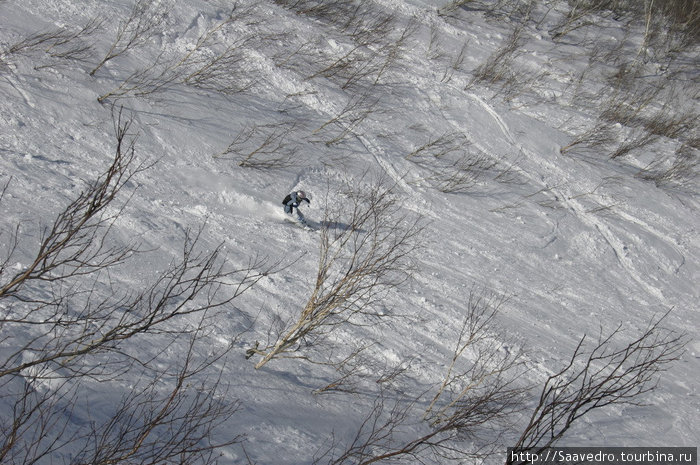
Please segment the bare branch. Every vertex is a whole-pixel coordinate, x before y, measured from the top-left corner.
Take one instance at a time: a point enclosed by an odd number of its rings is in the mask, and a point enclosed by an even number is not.
[[[21,270],[11,272],[7,265],[18,245],[20,232],[17,228],[8,255],[0,269],[0,399],[12,408],[12,416],[0,418],[0,462],[38,464],[67,446],[78,453],[74,463],[108,464],[134,461],[145,462],[213,463],[216,459],[215,449],[241,440],[235,433],[222,443],[213,442],[210,434],[236,411],[237,402],[225,400],[220,367],[232,344],[219,351],[209,346],[203,358],[195,348],[213,337],[214,314],[278,267],[257,257],[240,266],[232,266],[224,259],[221,246],[205,252],[198,247],[205,227],[186,233],[181,255],[148,286],[122,293],[111,288],[111,274],[139,252],[133,245],[115,246],[111,232],[126,206],[116,204],[128,182],[147,166],[136,162],[134,142],[129,133],[132,121],[123,121],[121,110],[114,115],[116,150],[109,168],[60,213],[36,246],[35,258]],[[123,396],[122,404],[112,411],[105,407],[98,421],[77,424],[67,412],[76,407],[76,395],[89,382],[101,383],[99,388],[116,392],[128,376],[140,387]],[[138,337],[156,338],[165,347],[143,353],[124,343]],[[168,349],[176,347],[186,340],[183,363],[174,362]],[[219,374],[209,374],[216,365]],[[7,184],[0,193],[2,201]]]
[[[131,10],[128,17],[119,24],[112,44],[99,63],[90,71],[89,75],[94,76],[100,68],[110,61],[146,44],[153,36],[161,31],[166,13],[162,11],[160,3],[155,3],[148,0],[138,0],[134,5]]]
[[[94,17],[78,29],[62,28],[32,34],[0,51],[0,64],[7,64],[9,59],[14,56],[41,54],[40,58],[58,59],[42,63],[40,60],[34,68],[38,69],[56,66],[64,60],[83,62],[88,61],[92,56],[94,51],[93,46],[94,39],[90,39],[102,28],[104,22]]]
[[[293,121],[284,123],[265,125],[254,125],[244,128],[234,139],[224,151],[214,157],[219,159],[236,161],[238,166],[263,170],[270,169],[283,169],[298,164],[297,155],[298,147],[291,144],[290,139],[300,127],[299,123]]]
[[[251,349],[252,353],[264,356],[255,366],[259,368],[271,360],[299,350],[301,342],[306,338],[325,334],[344,324],[353,324],[358,317],[375,318],[379,316],[373,306],[390,290],[402,284],[408,279],[411,266],[411,257],[422,229],[418,221],[400,215],[397,199],[392,194],[391,187],[379,180],[359,193],[355,187],[346,193],[346,205],[334,213],[327,207],[326,215],[321,232],[318,268],[314,287],[307,303],[298,315],[288,324],[275,342],[267,347]]]
[[[559,441],[574,423],[589,412],[614,404],[640,404],[642,396],[655,388],[658,374],[666,369],[667,365],[680,358],[685,342],[685,336],[663,329],[661,325],[668,312],[659,319],[651,322],[645,331],[622,348],[614,347],[614,341],[623,329],[621,325],[607,336],[601,336],[592,349],[585,351],[586,336],[582,337],[567,365],[559,371],[549,376],[542,389],[538,401],[528,422],[514,448],[537,453]]]

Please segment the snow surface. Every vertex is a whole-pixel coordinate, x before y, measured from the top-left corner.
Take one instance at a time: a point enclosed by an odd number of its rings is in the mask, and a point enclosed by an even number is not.
[[[61,60],[40,49],[3,58],[0,80],[0,183],[11,181],[1,205],[3,232],[20,222],[22,239],[15,257],[18,269],[31,257],[42,228],[106,167],[114,150],[112,102],[133,117],[137,157],[156,166],[138,175],[123,195],[132,195],[111,236],[116,244],[136,239],[145,252],[111,275],[109,289],[135,290],[179,254],[185,231],[206,224],[201,241],[204,249],[223,244],[227,261],[243,266],[258,255],[290,266],[267,277],[216,315],[216,332],[207,350],[223,350],[231,341],[235,346],[223,367],[229,402],[240,401],[240,410],[215,432],[219,439],[245,434],[244,448],[254,464],[306,464],[333,440],[341,444],[350,441],[377,394],[371,383],[355,393],[313,394],[336,377],[332,369],[295,359],[274,361],[258,371],[244,353],[278,318],[287,319],[306,302],[315,274],[319,235],[285,224],[280,201],[291,190],[303,189],[316,196],[304,214],[312,221],[320,221],[323,192],[334,192],[345,178],[359,178],[365,170],[384,173],[397,183],[404,210],[424,216],[427,224],[414,280],[385,299],[386,313],[402,314],[375,325],[343,328],[332,335],[336,342],[371,341],[371,360],[388,367],[411,361],[403,390],[414,395],[439,382],[451,355],[465,302],[474,288],[509,296],[494,330],[506,345],[525,351],[528,381],[541,382],[565,363],[583,334],[595,335],[621,324],[632,335],[672,307],[664,326],[688,333],[689,343],[680,360],[661,376],[659,387],[644,398],[645,406],[614,406],[588,417],[572,430],[561,445],[620,446],[657,445],[698,446],[700,423],[699,251],[697,194],[665,190],[633,176],[638,154],[621,161],[559,152],[572,138],[563,128],[594,117],[591,109],[570,104],[567,84],[588,64],[586,57],[553,45],[544,32],[532,30],[517,60],[524,69],[548,71],[547,77],[508,102],[486,85],[469,85],[472,71],[500,46],[511,25],[507,19],[493,20],[478,12],[463,12],[467,20],[438,16],[439,1],[376,0],[404,21],[415,15],[418,25],[398,69],[392,69],[379,85],[369,87],[377,108],[337,144],[325,144],[346,128],[325,123],[361,92],[330,77],[309,78],[311,66],[305,57],[292,65],[278,66],[306,37],[325,53],[345,53],[348,41],[320,21],[296,14],[272,2],[254,2],[253,21],[242,22],[216,39],[252,38],[242,65],[246,76],[254,76],[252,88],[229,96],[176,83],[152,95],[96,100],[160,54],[172,57],[191,49],[198,36],[225,16],[227,3],[210,0],[159,2],[169,10],[162,28],[149,42],[107,63],[93,76],[88,75],[132,4],[122,0],[9,0],[0,2],[0,42],[10,45],[33,33],[59,27],[77,27],[96,15],[109,20],[95,40],[96,51],[87,61]],[[437,136],[458,132],[465,135],[473,152],[485,154],[511,173],[507,182],[487,173],[465,192],[443,193],[430,186],[406,155]],[[268,171],[242,167],[220,155],[240,132],[257,124],[299,124],[284,140],[298,149],[293,166]],[[108,411],[120,396],[120,388],[87,383],[80,393],[72,427]],[[247,463],[240,444],[225,448],[219,463]],[[430,28],[439,31],[443,57],[429,58]],[[445,79],[450,61],[466,42],[466,60]],[[132,350],[145,354],[157,352],[152,342],[136,339]],[[406,437],[422,428],[419,418],[405,428]],[[580,85],[594,89],[602,84],[592,76]],[[62,450],[53,463],[69,460],[70,450]],[[612,38],[624,37],[612,24],[607,30]],[[263,39],[264,33],[287,35]]]

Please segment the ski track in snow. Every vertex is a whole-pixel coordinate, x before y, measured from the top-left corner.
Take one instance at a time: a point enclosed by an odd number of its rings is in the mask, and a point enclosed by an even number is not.
[[[548,163],[548,175],[546,180],[539,180],[528,173],[530,181],[554,192],[563,203],[573,211],[580,221],[591,229],[596,231],[601,235],[612,250],[619,263],[634,281],[638,283],[640,287],[660,301],[664,301],[664,295],[661,290],[647,281],[636,268],[626,255],[624,250],[625,245],[610,229],[608,225],[599,217],[586,211],[585,207],[578,201],[572,198],[572,191],[565,192],[554,186],[565,186],[570,184],[570,180],[565,172],[552,163]],[[508,126],[494,108],[478,96],[470,93],[469,97],[476,101],[491,115],[507,141],[532,160],[536,160],[543,164],[542,158],[515,140]]]
[[[15,79],[11,75],[7,75],[2,77],[9,83],[11,87],[15,89],[22,98],[23,98],[24,104],[31,108],[35,108],[36,106],[34,99],[26,92],[21,88],[21,84],[17,83]]]
[[[404,177],[398,174],[385,153],[377,144],[372,143],[367,136],[356,134],[356,136],[361,142],[366,149],[374,158],[376,162],[382,169],[392,179],[394,183],[402,189],[404,193],[409,196],[410,202],[404,202],[404,206],[426,218],[438,218],[433,209],[421,206],[426,202],[424,197],[417,192],[405,181]]]
[[[391,157],[386,154],[379,144],[373,142],[370,137],[357,130],[339,122],[335,123],[357,138],[378,165],[406,195],[410,197],[411,201],[406,203],[407,208],[427,218],[436,218],[435,214],[431,208],[422,206],[425,202],[424,198],[407,183],[403,176],[398,173],[390,161]],[[302,90],[308,90],[309,84],[301,82],[297,75],[272,65],[269,58],[259,53],[260,62],[265,63],[264,70],[268,75],[275,76],[270,80],[284,93],[291,95]],[[334,118],[338,109],[339,105],[333,104],[333,97],[329,95],[324,96],[324,89],[317,85],[312,84],[313,92],[301,100],[312,111],[327,118]],[[290,184],[290,191],[298,188],[303,179],[309,171],[303,168],[297,174],[295,178]]]

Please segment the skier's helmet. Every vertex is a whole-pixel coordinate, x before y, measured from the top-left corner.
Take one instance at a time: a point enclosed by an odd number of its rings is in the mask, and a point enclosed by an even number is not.
[[[297,197],[301,199],[303,199],[307,198],[306,195],[307,194],[303,191],[298,191],[297,193]]]

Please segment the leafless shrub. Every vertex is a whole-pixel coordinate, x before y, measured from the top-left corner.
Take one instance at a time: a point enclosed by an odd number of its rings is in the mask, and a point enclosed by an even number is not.
[[[683,141],[689,137],[697,126],[698,116],[694,111],[684,111],[679,98],[675,96],[674,92],[657,87],[644,86],[640,89],[633,91],[616,91],[606,104],[601,114],[601,118],[611,123],[618,123],[630,129],[626,139],[611,152],[611,158],[617,158],[649,145],[663,137],[670,139]]]
[[[109,99],[129,96],[142,97],[153,96],[176,85],[187,85],[198,89],[230,95],[248,90],[255,85],[257,78],[245,68],[247,54],[246,49],[254,41],[265,40],[265,38],[251,34],[241,36],[232,41],[222,40],[219,36],[222,30],[240,21],[246,21],[251,16],[251,8],[241,8],[237,2],[223,20],[213,25],[200,35],[188,52],[177,58],[158,56],[151,65],[133,71],[115,88],[98,97],[98,101],[103,102]]]
[[[512,63],[517,54],[522,44],[522,27],[516,27],[506,39],[499,49],[494,52],[488,59],[475,70],[471,84],[476,83],[494,84],[500,82],[512,80],[511,77],[513,74],[512,67]]]
[[[559,441],[575,422],[592,411],[612,405],[630,404],[639,406],[642,396],[655,388],[658,375],[671,363],[679,358],[685,343],[683,336],[662,328],[661,323],[667,314],[653,322],[640,335],[622,347],[616,347],[615,340],[623,330],[621,325],[608,335],[601,335],[590,350],[584,350],[585,335],[579,342],[567,365],[547,378],[529,421],[514,447],[519,450],[537,453]],[[510,456],[506,463],[515,463]]]
[[[173,67],[173,63],[165,61],[159,56],[154,63],[145,68],[138,69],[122,80],[118,86],[113,89],[102,94],[97,98],[98,102],[104,103],[111,99],[116,99],[129,96],[138,97],[145,97],[152,96],[170,88],[173,85],[181,81],[182,77],[177,68]]]
[[[639,126],[644,114],[648,109],[653,107],[662,96],[662,87],[653,85],[639,88],[631,88],[620,81],[634,78],[617,78],[613,92],[603,104],[601,114],[601,118],[612,123],[619,123],[623,125],[632,127]]]
[[[283,40],[283,37],[272,34],[235,34],[236,39],[232,41],[222,39],[218,34],[225,29],[235,24],[244,23],[250,26],[256,22],[253,18],[254,6],[242,6],[239,2],[235,2],[229,13],[222,21],[205,31],[198,39],[190,51],[180,59],[174,67],[183,69],[183,83],[199,89],[207,90],[230,95],[250,89],[255,83],[256,79],[246,74],[245,64],[247,57],[246,49],[258,42]],[[224,42],[225,46],[221,47],[217,44]]]
[[[313,463],[320,463],[322,459],[333,465],[389,462],[393,459],[408,458],[418,463],[426,463],[430,460],[481,460],[503,450],[498,443],[507,437],[506,431],[513,428],[513,421],[525,407],[526,396],[530,389],[517,381],[526,367],[520,363],[517,354],[512,354],[489,336],[494,314],[503,301],[498,297],[483,299],[472,293],[465,319],[461,325],[456,346],[444,380],[438,385],[436,393],[424,414],[428,420],[420,428],[415,419],[419,400],[398,398],[390,405],[384,391],[380,391],[372,408],[346,447],[336,443]],[[660,327],[663,318],[653,322],[637,337],[622,347],[616,347],[616,340],[622,331],[620,327],[607,336],[601,336],[589,352],[584,349],[585,337],[579,342],[567,366],[547,379],[528,423],[516,443],[516,449],[525,452],[538,453],[558,442],[572,426],[593,410],[619,404],[638,405],[645,394],[652,390],[660,372],[680,357],[685,341],[684,337]],[[515,463],[510,455],[506,463]]]
[[[465,41],[457,54],[452,56],[444,50],[440,30],[437,23],[432,23],[430,29],[430,37],[426,54],[427,58],[439,62],[449,62],[444,71],[440,82],[450,82],[455,72],[463,71],[463,66],[467,56],[468,40]]]
[[[593,14],[599,14],[604,11],[605,7],[612,3],[608,0],[577,0],[570,2],[569,10],[561,21],[549,30],[551,37],[555,40],[559,40],[578,29],[584,27],[594,24]]]
[[[440,30],[437,23],[432,23],[430,27],[430,36],[427,48],[426,55],[428,59],[433,60],[440,60],[444,59],[447,55],[443,48],[441,40],[442,40]]]
[[[378,85],[387,71],[397,66],[409,46],[408,41],[414,35],[418,28],[418,22],[412,17],[403,27],[398,28],[400,32],[397,37],[392,37],[387,40],[380,52],[383,58],[381,62],[378,70],[375,75],[374,85]],[[462,65],[463,57],[458,57],[452,64],[453,68],[456,69]]]
[[[697,195],[697,181],[700,176],[700,156],[696,143],[695,148],[691,143],[683,145],[675,154],[673,157],[658,159],[654,161],[648,166],[638,172],[635,176],[646,181],[650,181],[655,183],[657,187],[691,192]]]
[[[370,344],[362,344],[349,350],[347,354],[337,360],[332,350],[327,355],[323,363],[334,368],[339,375],[329,383],[313,391],[314,394],[343,393],[358,393],[360,388],[360,382],[371,376],[368,372],[369,367],[373,365],[373,361],[371,357],[366,355],[366,351],[370,348]]]
[[[317,61],[319,53],[319,46],[318,42],[321,38],[317,36],[304,39],[301,43],[291,48],[291,50],[281,47],[277,49],[273,52],[273,61],[277,67],[294,70],[295,72],[300,73],[308,71],[305,65]]]
[[[355,130],[371,115],[378,112],[379,99],[371,96],[367,93],[356,94],[349,98],[346,104],[339,112],[313,131],[313,134],[327,134],[326,139],[324,141],[327,146],[338,144],[346,138],[355,134]]]
[[[91,58],[94,52],[91,37],[101,29],[103,22],[97,19],[92,19],[78,29],[60,28],[45,32],[35,33],[15,43],[0,51],[0,65],[6,65],[12,56],[29,55],[40,53],[44,56],[56,60],[46,63],[39,62],[35,67],[37,69],[55,66],[65,60],[81,62],[86,62]]]
[[[212,355],[199,356],[194,349],[213,335],[212,314],[268,274],[259,260],[237,269],[226,264],[218,247],[205,253],[197,250],[202,231],[186,234],[181,255],[147,287],[121,293],[112,288],[111,276],[125,263],[140,255],[136,244],[114,245],[111,232],[126,206],[117,199],[133,178],[148,166],[137,163],[130,121],[123,121],[120,112],[115,117],[116,149],[111,165],[56,217],[34,248],[36,255],[20,268],[7,266],[24,243],[19,226],[10,232],[10,246],[0,268],[0,387],[0,399],[11,416],[0,419],[0,461],[10,463],[35,463],[50,458],[68,446],[79,453],[76,463],[114,463],[118,461],[178,460],[183,463],[213,463],[219,443],[209,442],[209,432],[235,412],[237,403],[222,403],[218,397],[224,386],[214,368],[231,347],[206,352]],[[128,377],[142,387],[126,395],[115,410],[101,409],[99,418],[77,424],[67,411],[83,409],[81,394],[88,383],[99,383],[101,391],[116,392]],[[161,363],[166,353],[144,354],[125,343],[131,341],[150,337],[156,347],[170,348],[187,340],[182,364]],[[226,444],[240,440],[235,435]]]
[[[437,425],[448,420],[455,408],[462,404],[471,402],[470,398],[486,384],[490,384],[490,378],[494,379],[515,368],[518,362],[517,355],[502,352],[499,348],[500,342],[494,339],[488,332],[492,326],[494,318],[506,300],[504,296],[497,295],[483,296],[472,290],[468,298],[466,314],[459,330],[454,352],[443,380],[426,410],[424,416],[432,425]]]
[[[570,143],[560,148],[560,153],[564,154],[576,147],[581,147],[587,149],[598,149],[603,150],[616,140],[616,134],[611,124],[604,121],[598,120],[589,128],[576,135]]]
[[[394,12],[387,12],[371,0],[334,1],[320,2],[303,0],[291,1],[279,0],[275,2],[302,15],[309,16],[329,26],[329,36],[343,42],[337,49],[327,50],[314,47],[309,50],[306,43],[293,52],[293,56],[302,56],[309,67],[316,70],[307,76],[308,80],[322,76],[336,83],[343,89],[347,89],[378,84],[400,60],[410,38],[416,30],[417,22],[411,19],[402,24]],[[281,61],[287,64],[290,59],[286,58]]]
[[[700,118],[697,113],[690,111],[683,111],[679,108],[673,109],[670,104],[666,104],[650,116],[641,121],[642,126],[648,133],[659,136],[675,140],[685,140],[692,136],[698,125]]]
[[[454,17],[461,8],[468,7],[476,3],[474,0],[453,0],[440,7],[437,11],[439,16],[444,17]]]
[[[339,84],[342,89],[348,89],[360,87],[364,84],[378,84],[387,71],[393,67],[401,57],[407,41],[413,31],[413,23],[408,24],[402,28],[397,27],[395,18],[388,16],[379,19],[372,15],[373,21],[363,26],[363,30],[355,30],[351,38],[355,41],[342,55],[325,58],[325,62],[320,63],[320,69],[308,76],[309,80],[320,76],[330,79]],[[398,38],[391,36],[398,28],[399,32]],[[362,33],[369,30],[372,35]]]
[[[517,25],[505,40],[503,45],[491,55],[473,71],[473,75],[466,88],[470,87],[477,83],[484,84],[496,90],[496,95],[501,95],[505,101],[511,101],[526,91],[531,90],[533,86],[547,75],[546,71],[534,74],[524,69],[516,69],[514,63],[519,54],[523,41],[523,25]]]
[[[517,161],[500,161],[496,170],[496,173],[493,180],[503,184],[522,185],[528,184],[524,178],[522,171],[517,167]]]
[[[628,27],[633,24],[639,24],[644,26],[645,33],[643,39],[642,47],[651,44],[659,45],[657,39],[664,35],[671,35],[679,39],[682,46],[696,44],[700,35],[700,7],[694,2],[687,0],[672,0],[661,2],[640,2],[632,0],[577,0],[569,2],[569,10],[561,21],[549,31],[555,40],[560,39],[577,29],[595,24],[596,19],[603,17],[611,17],[618,21],[625,21]]]
[[[373,406],[351,441],[329,464],[337,465],[349,463],[366,465],[401,458],[409,458],[421,464],[430,456],[434,459],[478,460],[490,455],[495,448],[493,430],[507,428],[509,416],[520,408],[525,388],[517,386],[519,358],[516,354],[508,352],[491,334],[493,318],[504,301],[503,297],[495,295],[483,297],[473,291],[468,301],[465,317],[460,326],[454,352],[443,380],[435,386],[434,396],[424,411],[422,421],[419,412],[420,399],[397,398],[391,408],[387,408],[386,391],[380,390]],[[404,431],[414,431],[413,435],[406,435]]]
[[[222,381],[221,370],[203,381],[196,376],[210,370],[220,356],[198,361],[194,353],[203,329],[201,321],[200,326],[193,333],[186,335],[189,339],[183,350],[185,354],[184,360],[175,362],[177,368],[173,373],[165,372],[147,380],[145,386],[137,386],[123,397],[120,403],[103,424],[91,430],[83,448],[78,454],[77,463],[105,465],[124,462],[153,463],[166,463],[170,462],[212,464],[216,463],[216,449],[242,442],[242,436],[233,434],[223,442],[212,442],[213,435],[238,410],[239,402],[225,399],[226,389]]]
[[[431,137],[428,141],[411,152],[405,158],[409,160],[417,159],[426,157],[431,158],[444,158],[454,153],[459,153],[468,142],[466,135],[460,132],[449,132],[436,137]]]
[[[465,41],[459,51],[455,56],[451,58],[449,65],[446,67],[442,77],[441,76],[441,81],[446,83],[450,82],[455,72],[459,72],[463,70],[464,62],[467,56],[468,41]]]
[[[331,25],[339,31],[351,37],[356,44],[367,46],[377,42],[391,32],[394,16],[379,10],[372,0],[330,0],[321,2],[314,0],[275,0],[276,3],[294,11],[298,14],[310,17],[324,22]]]
[[[553,209],[560,205],[561,200],[555,189],[561,186],[553,185],[555,186],[546,185],[531,193],[519,196],[516,201],[488,210],[494,212],[503,213],[512,210],[517,210],[527,203],[533,203],[541,207]]]
[[[184,84],[200,89],[230,95],[242,92],[253,87],[257,79],[245,75],[245,65],[246,60],[245,47],[253,37],[245,37],[229,45],[222,51],[218,52],[213,56],[203,53],[198,56],[190,55],[184,58],[178,66],[184,65],[188,68],[182,80]]]
[[[439,16],[448,16],[452,15],[457,8],[464,4],[468,3],[471,0],[453,0],[448,3],[437,10]]]
[[[322,2],[313,0],[274,0],[276,4],[283,6],[301,15],[308,16],[317,19],[340,25],[348,23],[351,19],[353,10],[357,9],[357,4],[362,2],[335,0],[326,1]]]
[[[660,9],[662,14],[668,21],[668,27],[670,31],[679,35],[682,40],[681,46],[685,46],[696,45],[700,40],[700,4],[691,0],[675,0],[664,2],[658,2],[654,6]]]
[[[594,213],[601,212],[613,209],[617,204],[616,200],[612,202],[610,196],[601,191],[620,182],[620,178],[615,176],[611,176],[604,178],[599,182],[590,190],[575,194],[569,197],[570,200],[578,199],[582,199],[593,204],[593,206],[587,209],[585,213]]]
[[[408,445],[405,451],[398,451],[394,449],[397,435],[410,417],[411,405],[395,401],[391,407],[388,406],[390,401],[382,390],[375,400],[370,412],[366,415],[350,443],[346,446],[336,456],[336,450],[341,449],[342,445],[335,441],[321,453],[314,457],[313,464],[327,463],[329,465],[339,465],[348,464],[365,465],[398,456],[414,454],[415,448]]]
[[[469,147],[470,143],[465,134],[458,132],[450,132],[431,139],[427,142],[410,153],[405,158],[420,167],[424,173],[419,180],[430,183],[435,188],[442,192],[451,193],[468,192],[484,174],[496,166],[497,162],[490,157],[480,152],[474,154]]]
[[[469,192],[483,175],[496,166],[497,162],[485,155],[480,154],[470,154],[453,162],[437,171],[433,171],[427,179],[435,188],[441,192],[448,193],[462,193]]]
[[[658,140],[659,136],[640,129],[632,130],[627,136],[609,155],[611,159],[614,159],[625,156],[633,152],[648,146]]]
[[[297,163],[296,156],[299,148],[289,140],[299,128],[299,124],[295,122],[284,123],[265,125],[254,125],[244,128],[234,139],[224,151],[214,157],[219,159],[235,161],[238,166],[259,169],[283,169]]]
[[[395,12],[384,8],[372,0],[330,1],[319,2],[314,0],[277,0],[276,3],[297,13],[314,19],[316,25],[322,27],[321,32],[276,55],[274,59],[277,64],[301,73],[308,79],[325,78],[344,90],[363,93],[370,87],[385,83],[391,79],[392,71],[397,70],[414,34],[419,26],[414,17],[404,20]]]
[[[336,371],[338,376],[329,383],[322,387],[314,390],[314,394],[342,393],[362,394],[362,388],[368,382],[379,386],[383,389],[389,389],[400,390],[407,377],[411,366],[411,360],[395,363],[381,362],[371,355],[367,353],[373,344],[363,343],[349,351],[341,359],[336,359],[335,354],[331,351],[326,358],[325,364],[333,367]]]
[[[131,9],[128,17],[119,23],[114,39],[101,61],[90,71],[89,75],[94,76],[100,68],[110,61],[140,47],[149,42],[154,35],[162,32],[164,20],[167,12],[162,9],[162,5],[158,2],[153,2],[146,0],[138,0]]]
[[[0,287],[0,299],[15,297],[28,283],[35,281],[55,281],[68,276],[90,274],[119,263],[134,251],[134,247],[107,248],[101,235],[109,229],[109,224],[115,220],[116,216],[106,214],[107,210],[125,184],[144,167],[140,165],[132,170],[135,158],[134,146],[126,139],[131,122],[122,123],[120,114],[115,127],[117,140],[116,154],[112,164],[102,177],[96,181],[58,216],[51,228],[43,234],[36,258],[20,272],[11,277],[2,275],[3,283]],[[32,316],[31,312],[22,316],[22,322]],[[13,372],[21,371],[22,368],[16,367]],[[1,369],[0,374],[10,374]]]
[[[273,359],[287,356],[304,357],[297,353],[304,349],[304,340],[316,340],[344,325],[361,323],[384,316],[374,307],[390,290],[399,286],[409,278],[412,258],[421,230],[418,220],[412,220],[401,214],[398,200],[393,194],[391,188],[381,178],[360,191],[357,187],[350,187],[344,194],[346,204],[333,211],[328,205],[321,232],[318,269],[313,289],[307,303],[285,326],[275,341],[262,348],[257,346],[249,351],[249,355],[257,354],[263,357],[255,366],[260,368]]]

